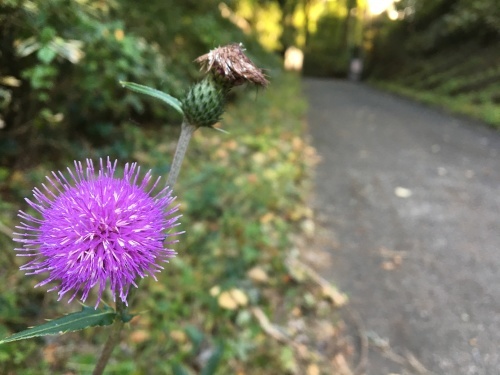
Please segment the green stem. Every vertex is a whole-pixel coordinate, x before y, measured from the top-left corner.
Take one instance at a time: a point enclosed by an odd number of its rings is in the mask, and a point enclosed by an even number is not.
[[[93,375],[102,375],[105,368],[109,360],[114,349],[119,342],[120,338],[121,332],[124,326],[123,316],[126,311],[127,307],[123,301],[119,297],[119,295],[116,295],[116,309],[117,315],[113,324],[111,332],[93,371]]]
[[[185,118],[181,127],[181,131],[172,163],[167,179],[166,185],[171,189],[175,183],[178,177],[182,164],[185,155],[192,135],[197,128],[198,127],[191,125]],[[138,288],[132,288],[128,295],[129,305],[133,301],[134,295]],[[138,279],[136,281],[137,287],[142,279]]]
[[[168,177],[166,185],[171,189],[172,189],[178,177],[184,157],[190,141],[191,137],[193,133],[197,127],[188,123],[187,120],[184,120],[181,127],[181,133],[179,138],[174,156]]]
[[[127,307],[121,300],[117,294],[116,297],[116,309],[117,315],[112,327],[112,330],[94,369],[93,375],[102,375],[114,349],[119,342],[121,332],[124,326],[123,316],[125,316]],[[196,126],[190,124],[185,120],[184,120],[181,127],[181,133],[179,138],[166,185],[172,188],[178,177],[184,157],[186,153],[192,134],[196,130]]]

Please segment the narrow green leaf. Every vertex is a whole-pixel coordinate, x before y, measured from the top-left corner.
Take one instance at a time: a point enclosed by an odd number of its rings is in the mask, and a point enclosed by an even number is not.
[[[111,307],[106,307],[103,309],[95,309],[87,306],[83,306],[82,311],[66,315],[62,317],[51,320],[41,325],[33,327],[10,336],[0,341],[0,345],[6,343],[20,340],[49,335],[55,335],[80,330],[90,327],[111,325],[116,317],[116,313]]]
[[[189,375],[188,371],[181,365],[178,363],[176,363],[172,365],[172,371],[173,375]]]
[[[151,96],[160,100],[164,102],[172,107],[176,110],[182,115],[184,115],[181,102],[176,98],[170,95],[163,92],[150,87],[131,82],[120,81],[120,84],[124,87],[136,92]]]
[[[202,343],[204,339],[204,334],[197,328],[194,326],[190,325],[185,328],[185,330],[186,334],[193,344],[193,352],[197,352],[201,346]]]
[[[219,343],[214,351],[214,352],[209,359],[206,365],[203,369],[201,373],[201,375],[214,375],[216,372],[218,366],[223,354],[223,346]]]

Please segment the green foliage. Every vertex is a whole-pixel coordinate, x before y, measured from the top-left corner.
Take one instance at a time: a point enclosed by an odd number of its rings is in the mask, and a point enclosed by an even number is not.
[[[318,14],[318,8],[321,9],[320,17],[314,22],[314,33],[309,33],[306,42],[303,72],[308,75],[338,77],[344,78],[348,76],[350,59],[360,57],[360,52],[363,41],[363,29],[365,20],[366,2],[362,1],[349,0],[321,3],[306,0],[303,11],[311,13],[306,18],[312,18],[314,14]],[[306,22],[306,28],[309,23],[313,23],[312,19]]]
[[[168,105],[174,108],[179,114],[183,115],[182,104],[178,99],[168,94],[158,90],[142,85],[130,82],[125,82],[121,81],[120,83],[123,87],[139,93],[153,97],[162,101]]]
[[[483,121],[495,127],[500,128],[500,101],[498,95],[498,82],[500,82],[500,56],[498,43],[484,48],[473,43],[469,43],[459,48],[452,48],[436,53],[425,59],[415,59],[412,63],[400,64],[398,73],[384,79],[376,78],[371,80],[379,86],[399,93],[429,104],[435,105],[456,113],[463,114]]]
[[[212,355],[211,355],[206,364],[203,368],[201,372],[201,375],[213,375],[215,374],[223,354],[223,346],[219,345],[214,349],[214,351]]]
[[[246,94],[245,99],[229,105],[222,124],[231,134],[225,135],[210,129],[200,129],[195,132],[175,192],[181,205],[183,234],[175,247],[178,253],[158,276],[158,281],[145,280],[138,289],[132,311],[137,313],[106,371],[112,374],[161,374],[173,368],[172,373],[194,373],[217,374],[244,372],[248,374],[286,373],[292,359],[273,338],[266,336],[252,314],[252,308],[259,306],[273,322],[295,307],[304,294],[302,285],[291,282],[283,260],[291,245],[290,233],[300,233],[300,223],[308,218],[304,197],[310,166],[311,149],[303,139],[302,119],[306,108],[301,96],[298,76],[273,76],[269,90]],[[0,370],[9,369],[18,373],[27,373],[29,367],[43,368],[38,373],[68,372],[91,373],[94,358],[107,336],[106,330],[94,328],[90,330],[54,337],[51,343],[32,340],[38,345],[27,347],[29,354],[14,364],[14,358],[5,354]],[[0,275],[8,275],[10,281],[0,285],[16,285],[16,293],[6,288],[0,290],[2,297],[8,302],[9,309],[0,309],[0,322],[4,322],[2,337],[37,322],[42,317],[72,308],[55,301],[54,295],[38,289],[32,290],[36,280],[24,277],[17,269],[23,259],[13,259],[11,264],[2,258],[0,264]],[[123,154],[127,161],[138,161],[144,169],[151,168],[155,174],[166,174],[179,129],[141,127],[128,123],[123,142],[117,142],[111,147],[90,150],[84,157],[94,157],[108,154],[113,158]],[[18,196],[2,213],[9,228],[16,224],[15,212],[23,196]],[[224,307],[223,295],[236,289],[247,299],[233,308]],[[37,171],[30,179],[21,179],[18,185],[26,194],[44,178]],[[268,282],[260,283],[249,278],[249,270],[259,268],[268,275]],[[0,345],[0,351],[21,350],[23,342]],[[37,314],[31,316],[23,306],[23,301],[30,299]],[[46,354],[49,346],[57,359]],[[7,251],[15,246],[11,243],[5,243]],[[45,172],[52,168],[40,165]]]
[[[42,361],[41,361],[39,349],[36,342],[32,339],[27,341],[22,341],[0,346],[0,372],[3,374],[19,373],[18,369],[23,368],[22,375],[36,375],[42,373],[48,374],[50,370],[48,365]],[[25,364],[33,361],[35,363],[38,361],[36,368],[25,368]],[[6,332],[0,328],[0,333],[3,337]]]
[[[304,73],[308,75],[323,76],[346,77],[350,58],[350,52],[347,43],[346,18],[342,19],[337,15],[326,15],[319,20],[317,32],[310,36],[306,47],[304,65]]]
[[[376,58],[374,63],[378,67],[391,62],[394,56],[404,55],[406,59],[402,63],[407,63],[416,58],[424,58],[443,50],[450,50],[471,42],[483,47],[495,43],[500,35],[500,10],[496,0],[421,0],[417,1],[409,0],[403,0],[395,4],[404,16],[403,20],[393,21],[379,17],[374,24],[377,36],[375,40],[375,52]],[[390,69],[380,71],[387,75],[391,73]]]
[[[60,315],[73,308],[57,302],[52,294],[33,287],[37,279],[24,277],[17,269],[23,260],[15,257],[9,231],[17,222],[16,210],[25,207],[22,199],[52,170],[60,169],[74,159],[104,156],[116,157],[123,161],[135,161],[161,175],[168,172],[178,129],[155,126],[157,122],[178,121],[178,114],[165,108],[164,103],[144,97],[141,92],[123,90],[118,81],[134,81],[180,97],[193,79],[201,74],[192,60],[212,48],[230,42],[243,41],[254,62],[270,71],[277,66],[275,57],[264,52],[252,35],[246,35],[219,14],[217,1],[179,1],[170,0],[139,2],[128,0],[118,2],[49,0],[42,2],[11,0],[0,5],[0,98],[2,134],[0,141],[0,247],[0,279],[0,337],[38,323],[48,314]],[[232,134],[225,135],[205,129],[196,132],[176,190],[182,209],[185,234],[176,248],[179,253],[159,276],[159,280],[142,283],[129,333],[107,369],[109,373],[132,374],[162,374],[170,365],[184,373],[234,373],[244,368],[248,374],[262,374],[269,367],[283,374],[288,366],[280,359],[281,345],[264,335],[251,313],[251,307],[260,306],[273,317],[273,290],[284,296],[286,290],[301,294],[290,281],[283,263],[284,251],[290,247],[290,232],[300,232],[298,224],[308,216],[303,201],[304,182],[308,173],[310,149],[303,140],[301,119],[305,111],[297,78],[276,75],[271,90],[249,96],[244,102],[231,105],[224,119],[224,125]],[[106,329],[95,328],[59,336],[10,343],[0,346],[0,373],[90,373],[97,353],[108,335]],[[225,307],[221,302],[225,292],[238,290],[247,299],[234,309]],[[247,272],[254,267],[263,268],[270,280],[263,286],[250,279]],[[162,97],[164,102],[176,104],[171,98]],[[290,301],[278,305],[290,307]]]
[[[109,307],[102,309],[96,309],[89,307],[83,306],[81,311],[79,312],[68,314],[62,317],[51,320],[46,323],[32,327],[26,330],[19,332],[4,339],[0,339],[0,345],[11,342],[49,335],[54,335],[81,330],[91,327],[100,326],[104,326],[112,324],[115,319],[116,315],[115,311]]]
[[[132,117],[137,121],[155,121],[166,123],[179,119],[160,103],[147,100],[136,92],[122,90],[118,81],[134,81],[180,97],[199,73],[193,59],[220,44],[238,41],[244,42],[252,53],[255,61],[265,67],[276,67],[275,60],[260,47],[252,36],[247,36],[227,20],[221,17],[217,1],[195,2],[162,1],[158,0],[142,3],[134,1],[104,2],[95,0],[83,1],[50,0],[39,2],[24,0],[11,0],[0,5],[0,100],[0,126],[2,133],[0,140],[0,164],[26,166],[38,161],[43,156],[53,161],[76,149],[81,149],[89,144],[98,145],[108,144],[107,139],[119,139],[123,134],[123,121]],[[26,149],[30,149],[30,154],[22,152]]]
[[[498,83],[500,79],[500,50],[498,40],[500,33],[500,12],[495,0],[454,1],[442,0],[437,1],[423,0],[413,4],[408,1],[401,1],[397,6],[406,13],[405,19],[394,22],[378,19],[377,34],[370,62],[371,78],[380,86],[430,104],[434,104],[454,112],[464,114],[484,121],[496,127],[500,127],[500,107],[497,92]]]
[[[84,136],[103,136],[101,129],[103,123],[117,123],[119,117],[128,115],[132,109],[143,112],[144,108],[138,96],[131,93],[124,94],[117,84],[120,79],[140,80],[145,83],[162,82],[172,82],[172,78],[166,73],[166,61],[157,47],[134,35],[125,33],[123,22],[113,20],[109,14],[119,8],[101,7],[98,2],[68,2],[61,0],[52,0],[36,3],[19,0],[8,6],[2,5],[1,11],[11,13],[1,24],[1,32],[7,36],[2,39],[0,62],[0,77],[12,77],[20,82],[18,87],[8,86],[9,100],[4,106],[4,136],[0,142],[0,160],[9,165],[14,158],[19,163],[30,163],[28,156],[18,157],[22,150],[29,148],[34,156],[44,150],[44,155],[57,156],[68,149],[59,147],[61,143],[67,143],[69,139]],[[9,148],[1,147],[8,143]]]

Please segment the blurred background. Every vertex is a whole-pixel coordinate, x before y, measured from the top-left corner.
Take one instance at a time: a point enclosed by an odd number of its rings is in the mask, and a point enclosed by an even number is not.
[[[202,75],[193,60],[217,46],[242,41],[255,64],[264,69],[271,81],[269,90],[250,92],[236,89],[221,126],[232,134],[225,137],[205,129],[196,134],[177,188],[187,234],[177,249],[181,255],[164,270],[159,283],[147,282],[138,309],[149,311],[134,321],[133,333],[117,351],[109,373],[200,373],[210,358],[219,361],[219,373],[302,373],[312,363],[295,359],[292,351],[263,334],[249,306],[262,306],[272,318],[280,306],[314,311],[317,290],[290,275],[282,260],[293,241],[291,234],[307,234],[312,214],[305,203],[315,154],[304,138],[306,104],[300,86],[300,74],[362,81],[500,126],[500,9],[496,0],[269,0],[195,1],[151,0],[146,2],[90,0],[2,0],[0,10],[0,337],[78,308],[78,304],[55,303],[56,296],[32,287],[39,281],[17,271],[22,261],[14,256],[11,234],[17,222],[17,210],[26,208],[24,200],[51,170],[65,169],[74,160],[109,156],[124,161],[137,161],[158,175],[167,174],[181,119],[161,103],[123,89],[117,82],[123,80],[151,86],[179,97]],[[45,340],[33,340],[0,347],[0,374],[88,373],[107,332],[97,329]],[[222,291],[236,288],[246,295],[246,303],[228,307],[221,300]],[[350,344],[340,340],[332,351],[348,356]],[[277,372],[266,372],[270,362]]]

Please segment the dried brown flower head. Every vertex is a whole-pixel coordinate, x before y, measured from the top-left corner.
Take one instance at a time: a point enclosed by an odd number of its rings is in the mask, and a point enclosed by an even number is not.
[[[237,86],[248,82],[265,87],[267,86],[269,82],[263,73],[244,53],[244,49],[242,43],[234,43],[226,46],[215,48],[208,53],[198,57],[195,61],[201,64],[201,67],[207,72],[211,71],[217,78],[221,78],[223,81],[231,86]]]

